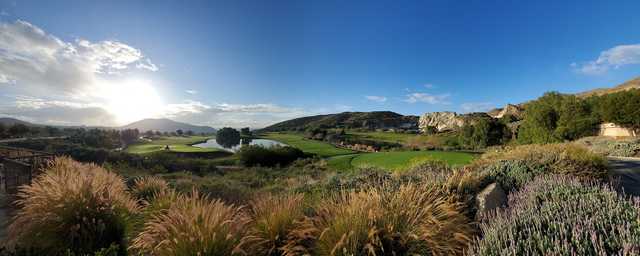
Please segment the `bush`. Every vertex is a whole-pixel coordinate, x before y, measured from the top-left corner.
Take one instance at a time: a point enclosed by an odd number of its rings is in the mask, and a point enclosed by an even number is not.
[[[594,153],[606,156],[623,157],[636,157],[640,156],[640,139],[635,138],[617,139],[606,137],[586,137],[575,142],[578,144],[583,145],[590,149]]]
[[[145,176],[134,179],[134,184],[131,190],[132,194],[137,198],[144,201],[149,202],[153,200],[157,195],[165,193],[169,190],[168,183],[163,179],[159,177],[151,176]]]
[[[324,200],[315,209],[315,214],[307,218],[289,234],[289,243],[284,247],[285,255],[300,255],[304,254],[319,255],[438,255],[461,254],[472,236],[473,230],[468,219],[460,211],[462,206],[456,203],[434,186],[427,187],[410,184],[397,187],[383,185],[360,191],[348,192],[344,191],[338,195]]]
[[[125,248],[125,234],[130,216],[138,212],[137,202],[127,193],[127,187],[121,177],[93,164],[82,164],[67,158],[58,158],[48,164],[44,173],[35,178],[32,184],[21,188],[17,196],[18,212],[9,228],[10,243],[19,246],[27,246],[44,249],[52,253],[68,249],[74,253],[83,254],[92,253],[103,248],[108,248],[113,244]]]
[[[639,255],[640,248],[640,203],[637,199],[631,200],[617,194],[612,188],[563,176],[541,176],[519,191],[508,196],[510,207],[486,218],[486,222],[481,225],[483,238],[471,247],[471,255],[544,255],[551,252],[555,255]]]
[[[587,148],[571,143],[566,143],[562,144],[528,145],[514,147],[498,151],[485,153],[481,158],[473,162],[469,167],[474,170],[483,170],[491,175],[498,178],[502,175],[514,182],[520,183],[515,185],[520,185],[525,181],[526,177],[533,178],[529,174],[547,173],[564,174],[587,179],[603,180],[607,178],[607,168],[606,161],[603,157],[590,152]],[[516,181],[512,179],[520,179],[520,181]]]
[[[304,216],[304,206],[303,202],[304,198],[302,194],[294,194],[292,195],[284,195],[280,196],[266,195],[258,197],[250,203],[252,222],[251,238],[249,244],[249,250],[252,255],[283,255],[282,247],[287,243],[287,236],[294,227],[296,221],[300,221]]]
[[[284,166],[289,164],[296,160],[305,156],[303,152],[296,148],[287,146],[281,147],[276,146],[276,147],[267,148],[257,145],[249,145],[247,146],[243,146],[237,153],[239,159],[242,164],[246,166],[266,166],[271,167],[279,165]]]
[[[245,235],[249,218],[243,211],[242,207],[237,207],[233,205],[228,205],[219,200],[210,200],[205,196],[203,196],[195,189],[190,196],[181,195],[171,204],[167,210],[155,213],[145,224],[143,231],[133,240],[131,248],[147,255],[226,255],[238,255],[243,254],[241,247],[242,240],[245,239]]]

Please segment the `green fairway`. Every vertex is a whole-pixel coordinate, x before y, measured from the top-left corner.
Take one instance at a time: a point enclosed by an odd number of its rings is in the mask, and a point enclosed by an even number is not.
[[[440,151],[399,151],[397,152],[387,152],[365,153],[334,157],[327,159],[328,165],[338,170],[348,170],[354,167],[372,166],[392,170],[401,170],[409,167],[417,161],[427,159],[440,160],[444,161],[453,166],[468,164],[474,159],[474,155],[469,153]]]
[[[267,133],[260,137],[268,139],[275,140],[299,149],[305,152],[312,153],[322,157],[326,157],[349,154],[354,153],[354,151],[338,148],[328,143],[320,141],[305,139],[301,134],[287,133]]]
[[[364,132],[348,131],[345,133],[349,136],[359,139],[364,139],[369,140],[386,142],[403,144],[410,139],[420,135],[414,134],[405,133],[387,132]]]
[[[201,148],[190,146],[191,145],[198,142],[205,141],[212,137],[200,136],[190,136],[188,137],[163,137],[159,139],[151,141],[146,141],[135,144],[127,147],[126,152],[131,153],[141,154],[155,152],[164,150],[167,145],[169,146],[171,152],[214,152],[219,150],[211,148]]]

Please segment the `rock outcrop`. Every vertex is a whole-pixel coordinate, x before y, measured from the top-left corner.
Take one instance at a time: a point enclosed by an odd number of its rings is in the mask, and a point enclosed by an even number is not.
[[[465,122],[461,116],[454,112],[432,112],[430,113],[426,113],[421,116],[419,120],[419,127],[422,132],[426,132],[429,127],[433,127],[439,132],[453,130],[463,126]]]
[[[489,185],[478,194],[476,198],[476,203],[478,211],[477,214],[484,214],[495,209],[506,205],[507,201],[507,195],[501,187],[497,183],[493,183]]]
[[[504,108],[500,109],[495,109],[488,112],[486,113],[489,115],[494,118],[501,118],[507,115],[510,115],[518,119],[522,119],[523,115],[523,110],[520,106],[511,104],[507,104]]]

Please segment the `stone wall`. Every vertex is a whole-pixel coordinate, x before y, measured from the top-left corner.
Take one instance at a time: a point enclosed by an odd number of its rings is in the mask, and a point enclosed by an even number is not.
[[[600,125],[600,130],[599,135],[601,136],[616,137],[632,137],[637,136],[636,132],[630,129],[623,127],[620,126],[613,123],[604,123]]]

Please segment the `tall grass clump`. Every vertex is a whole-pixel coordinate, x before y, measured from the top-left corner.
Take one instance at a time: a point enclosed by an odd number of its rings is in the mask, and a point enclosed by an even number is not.
[[[295,226],[296,222],[303,220],[305,207],[304,202],[304,197],[302,194],[280,195],[273,195],[270,194],[257,197],[250,202],[250,215],[252,219],[251,228],[251,235],[247,237],[248,251],[255,255],[283,255],[282,247],[286,244],[288,235]]]
[[[145,255],[156,255],[160,256],[167,255],[212,255],[239,255],[246,254],[241,250],[242,241],[245,237],[250,219],[241,207],[226,204],[218,199],[210,200],[195,190],[189,195],[181,195],[171,203],[168,209],[154,213],[145,224],[143,230],[132,242],[131,249]]]
[[[315,213],[304,220],[290,235],[290,242],[284,247],[285,255],[301,255],[305,254],[318,255],[454,255],[462,253],[473,235],[473,229],[469,220],[461,211],[462,205],[456,203],[434,186],[420,186],[412,184],[405,184],[398,187],[382,185],[359,191],[344,192],[320,202],[315,209]]]
[[[622,195],[618,195],[611,187],[564,176],[541,176],[509,196],[509,207],[485,218],[485,222],[480,226],[484,237],[471,247],[471,255],[545,255],[550,253],[554,255],[638,255],[640,251],[640,203],[637,198],[628,200]]]
[[[9,243],[21,247],[33,247],[46,250],[54,254],[61,250],[69,250],[74,253],[81,254],[88,254],[115,245],[126,249],[125,233],[128,226],[128,221],[132,215],[138,212],[137,202],[128,194],[126,185],[121,177],[98,166],[91,164],[82,164],[64,157],[54,159],[49,163],[42,174],[36,177],[30,185],[22,187],[17,195],[17,201],[18,211],[9,228]]]
[[[169,189],[168,183],[163,179],[159,177],[155,176],[145,176],[143,177],[139,177],[135,179],[131,191],[132,195],[141,200],[148,202],[152,201],[158,195],[166,193]]]

